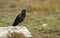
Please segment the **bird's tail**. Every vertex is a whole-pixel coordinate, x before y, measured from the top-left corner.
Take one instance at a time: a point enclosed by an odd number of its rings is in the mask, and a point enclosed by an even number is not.
[[[17,26],[19,24],[14,22],[12,25],[13,26]]]

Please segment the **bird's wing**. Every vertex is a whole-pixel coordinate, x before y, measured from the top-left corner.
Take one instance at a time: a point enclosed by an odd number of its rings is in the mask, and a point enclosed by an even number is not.
[[[17,18],[21,17],[21,15],[20,13],[17,17]]]

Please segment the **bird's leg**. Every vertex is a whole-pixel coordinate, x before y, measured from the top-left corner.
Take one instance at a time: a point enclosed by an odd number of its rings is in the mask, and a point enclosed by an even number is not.
[[[24,23],[20,23],[17,25],[22,27],[22,24]]]

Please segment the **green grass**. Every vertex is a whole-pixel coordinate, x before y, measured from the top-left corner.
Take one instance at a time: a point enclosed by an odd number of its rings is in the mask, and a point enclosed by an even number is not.
[[[49,30],[49,28],[51,28],[53,26],[54,29],[55,29],[55,26],[57,30],[59,29],[60,30],[60,5],[59,5],[59,1],[57,0],[55,1],[55,0],[45,0],[45,1],[43,0],[42,2],[41,0],[39,1],[39,0],[36,0],[35,1],[34,0],[31,2],[31,1],[28,1],[28,2],[25,1],[22,1],[20,0],[20,2],[19,1],[14,1],[14,2],[16,2],[16,3],[13,3],[13,0],[12,1],[11,5],[9,6],[8,4],[3,7],[6,7],[8,5],[8,8],[11,8],[12,7],[13,8],[14,7],[14,8],[20,8],[20,11],[16,9],[12,9],[12,10],[0,10],[0,27],[11,26],[14,21],[14,20],[16,17],[21,12],[21,9],[26,8],[27,9],[27,15],[26,15],[26,19],[24,20],[24,22],[22,22],[21,24],[18,24],[22,26],[26,26],[31,32],[37,32],[38,33],[38,32],[41,32],[44,31],[45,29],[46,31]],[[43,27],[42,24],[44,24],[45,23],[49,25],[45,27]],[[27,5],[27,3],[29,4]],[[6,1],[9,2],[9,1]],[[13,5],[13,6],[10,6]],[[12,3],[13,3],[13,4]]]

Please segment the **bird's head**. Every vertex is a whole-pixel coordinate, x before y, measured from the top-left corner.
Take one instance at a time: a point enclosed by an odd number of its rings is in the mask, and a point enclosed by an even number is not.
[[[23,8],[22,13],[26,13],[26,10],[24,9]]]

